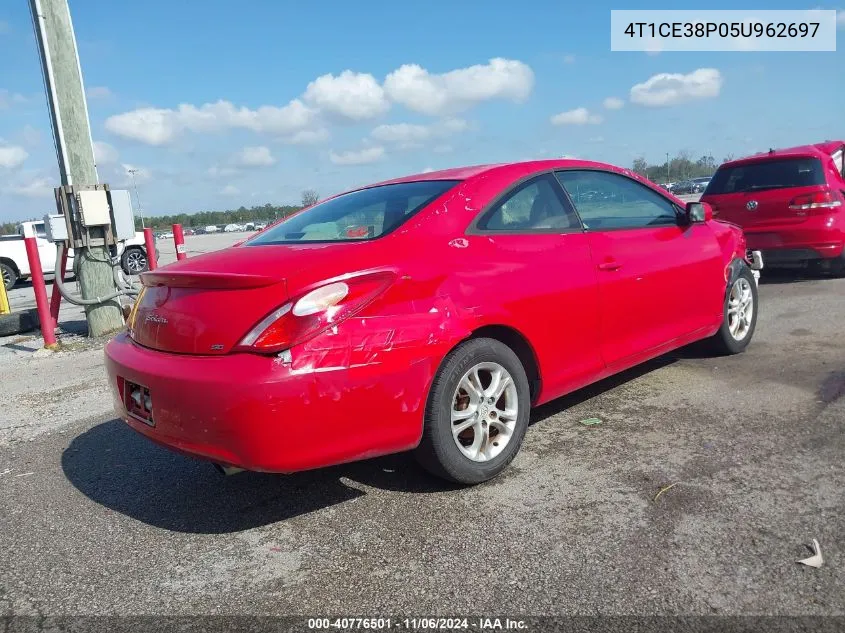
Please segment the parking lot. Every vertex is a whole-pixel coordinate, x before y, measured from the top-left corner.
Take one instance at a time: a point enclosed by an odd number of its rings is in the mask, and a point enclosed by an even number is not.
[[[805,278],[797,273],[766,274],[760,286],[761,310],[754,341],[745,355],[713,359],[695,348],[681,350],[536,410],[522,450],[508,472],[490,483],[472,488],[452,488],[424,473],[407,454],[288,476],[245,473],[225,479],[207,464],[173,454],[141,438],[112,416],[100,344],[72,335],[84,323],[79,309],[62,307],[67,353],[37,355],[38,340],[26,337],[0,339],[0,378],[4,402],[0,425],[0,612],[22,614],[487,614],[817,614],[845,614],[845,494],[845,341],[841,334],[841,315],[845,313],[845,280]],[[221,247],[244,234],[186,237],[189,256]],[[819,570],[795,564],[813,538],[820,542],[826,563]],[[25,285],[9,294],[13,308],[24,308],[32,289]],[[172,242],[159,242],[163,262],[174,260]],[[586,426],[579,421],[597,416],[602,424]]]

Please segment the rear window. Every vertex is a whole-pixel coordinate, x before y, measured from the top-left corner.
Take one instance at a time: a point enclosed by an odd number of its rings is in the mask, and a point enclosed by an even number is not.
[[[816,158],[793,158],[791,159],[769,160],[756,163],[720,168],[713,177],[703,195],[726,194],[771,189],[800,187],[825,184],[821,162]]]
[[[378,186],[345,194],[318,204],[293,216],[246,243],[251,245],[316,242],[358,241],[377,238],[399,227],[413,215],[459,182],[454,180],[438,180],[434,181],[420,181]]]

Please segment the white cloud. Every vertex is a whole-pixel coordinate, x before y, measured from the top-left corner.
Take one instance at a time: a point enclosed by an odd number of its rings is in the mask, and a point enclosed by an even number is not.
[[[592,137],[588,139],[589,144],[590,143],[603,143],[605,139],[604,138],[603,136],[595,136],[597,137]]]
[[[575,55],[570,54],[566,54],[563,59],[564,63],[569,65],[574,64],[576,60]]]
[[[603,105],[605,109],[610,110],[618,110],[624,108],[624,100],[617,97],[609,97],[603,100]]]
[[[334,164],[339,165],[361,165],[375,162],[381,159],[384,155],[385,151],[383,146],[374,146],[355,151],[348,151],[337,153],[332,150],[329,154],[330,161]]]
[[[30,146],[35,146],[39,144],[41,140],[41,131],[27,123],[18,135],[25,145]]]
[[[238,188],[230,184],[223,187],[220,191],[220,195],[237,195],[241,192]]]
[[[428,125],[412,124],[408,123],[384,124],[377,127],[371,132],[371,137],[379,141],[408,146],[419,145],[431,139],[445,137],[465,131],[470,126],[465,120],[452,118]]]
[[[303,130],[291,136],[284,139],[286,143],[298,145],[316,144],[324,142],[330,138],[330,134],[328,129],[322,127],[320,128]]]
[[[3,192],[9,194],[32,198],[51,197],[54,195],[54,188],[58,183],[48,177],[39,176],[9,185],[3,188]]]
[[[29,156],[28,152],[23,147],[10,145],[8,146],[0,146],[0,168],[5,168],[10,169],[18,167],[25,162],[25,161]]]
[[[372,75],[345,70],[339,75],[326,74],[309,83],[302,98],[312,106],[326,113],[357,121],[372,119],[388,111],[390,106],[383,89]]]
[[[428,166],[424,168],[421,173],[430,173],[434,171],[434,170],[432,167],[428,167]]]
[[[721,74],[717,69],[709,68],[700,68],[688,74],[670,73],[661,73],[653,76],[644,82],[633,86],[630,91],[630,98],[633,103],[649,107],[660,107],[677,105],[697,99],[713,98],[719,95],[723,81]]]
[[[143,167],[132,165],[133,164],[122,163],[118,172],[128,177],[126,182],[133,182],[133,178],[135,183],[141,183],[149,181],[152,175],[149,169]]]
[[[246,107],[237,107],[230,102],[222,100],[197,107],[191,104],[182,104],[175,109],[153,108],[142,108],[109,117],[105,123],[106,129],[117,135],[155,146],[169,144],[185,131],[200,132],[218,132],[229,129],[246,129],[259,133],[293,137],[297,134],[310,128],[314,122],[316,112],[295,98],[284,107],[264,105],[254,110]]]
[[[6,109],[16,105],[20,105],[25,103],[29,100],[25,96],[19,93],[14,93],[4,89],[0,89],[0,109]]]
[[[576,125],[597,124],[602,122],[602,116],[590,113],[588,108],[580,107],[569,111],[562,112],[551,117],[551,123],[554,125]]]
[[[533,88],[534,74],[530,67],[519,61],[500,58],[494,58],[484,65],[476,65],[439,74],[432,74],[417,64],[406,64],[389,74],[384,81],[384,90],[390,99],[414,111],[429,115],[441,115],[465,110],[481,102],[494,99],[503,99],[518,102],[526,101]]]
[[[266,167],[275,164],[276,160],[273,156],[269,148],[265,146],[256,146],[252,147],[245,147],[234,155],[232,162],[237,165],[244,167]]]
[[[646,38],[645,54],[653,57],[660,54],[663,49],[663,45],[661,44],[659,39],[650,36]]]
[[[386,142],[406,143],[409,142],[422,142],[428,140],[431,135],[431,130],[429,126],[416,124],[402,123],[396,124],[387,124],[381,125],[372,130],[371,136],[375,139]]]
[[[105,142],[95,141],[93,145],[95,161],[98,166],[102,166],[114,164],[118,161],[119,155],[116,149],[111,145]]]
[[[102,86],[96,86],[87,89],[86,92],[88,99],[96,100],[97,99],[106,99],[110,98],[114,96],[112,92],[108,87]]]
[[[231,176],[238,173],[238,169],[233,167],[223,166],[213,166],[207,169],[207,175],[213,178]]]

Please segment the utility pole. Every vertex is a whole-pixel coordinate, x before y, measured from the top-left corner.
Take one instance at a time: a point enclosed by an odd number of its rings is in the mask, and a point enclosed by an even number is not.
[[[67,0],[30,0],[35,37],[39,52],[62,184],[80,186],[98,184],[86,100],[77,48]],[[116,289],[107,246],[97,246],[75,253],[75,266],[83,298],[91,299],[112,294]],[[119,305],[114,299],[100,304],[85,307],[89,336],[101,336],[123,327],[123,320]],[[91,229],[91,238],[105,238],[104,228]]]
[[[141,202],[138,191],[135,175],[139,170],[132,168],[128,170],[132,178],[133,188],[134,188],[138,205],[139,213],[141,221],[142,229],[145,228],[144,219]]]
[[[671,181],[670,173],[670,169],[669,154],[667,151],[666,155],[667,177],[667,183]]]

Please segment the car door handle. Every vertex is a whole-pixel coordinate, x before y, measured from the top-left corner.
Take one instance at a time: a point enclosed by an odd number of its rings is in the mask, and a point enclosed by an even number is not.
[[[621,268],[621,263],[614,261],[606,262],[598,264],[599,270],[609,271],[613,271],[617,270]]]

